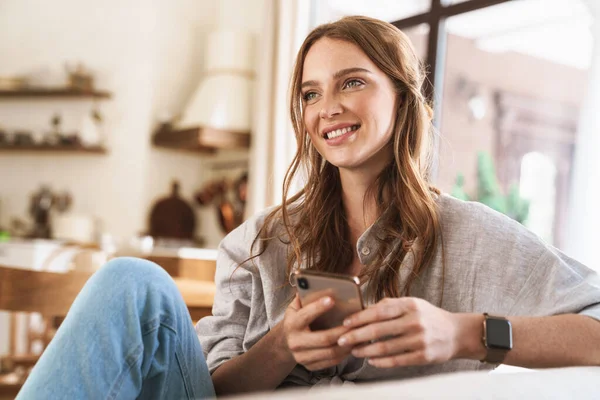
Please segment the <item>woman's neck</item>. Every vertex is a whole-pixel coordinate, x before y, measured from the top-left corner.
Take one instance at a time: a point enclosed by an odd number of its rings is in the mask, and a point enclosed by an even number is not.
[[[373,196],[374,192],[368,193],[378,175],[340,170],[340,175],[342,190],[342,197],[344,209],[348,222],[350,230],[352,243],[355,244],[358,239],[370,225],[374,223],[379,216],[379,211],[375,197]]]

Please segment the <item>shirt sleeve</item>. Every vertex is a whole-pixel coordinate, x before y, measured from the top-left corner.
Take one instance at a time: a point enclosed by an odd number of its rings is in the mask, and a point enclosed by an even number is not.
[[[584,315],[600,320],[600,277],[597,272],[570,258],[556,249],[549,247],[542,255],[528,277],[518,295],[509,315],[538,316],[544,316],[572,313]]]
[[[252,225],[254,221],[247,221],[227,236],[221,243],[218,250],[215,279],[216,291],[211,316],[204,317],[196,324],[196,331],[201,344],[211,374],[223,363],[247,351],[251,344],[247,337],[256,337],[257,332],[247,332],[260,324],[264,325],[264,303],[258,268],[253,267],[251,262],[241,265],[250,256],[250,247],[256,231]]]

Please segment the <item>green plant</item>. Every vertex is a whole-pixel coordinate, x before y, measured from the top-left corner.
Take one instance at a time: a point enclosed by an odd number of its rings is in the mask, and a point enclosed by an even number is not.
[[[495,169],[494,163],[491,156],[486,152],[478,152],[477,157],[477,175],[478,179],[477,194],[476,198],[471,198],[464,189],[464,176],[460,172],[457,176],[455,184],[451,191],[451,195],[462,200],[471,200],[480,202],[499,212],[503,213],[522,224],[527,219],[529,212],[529,201],[520,196],[517,185],[513,184],[509,187],[507,195],[503,194],[497,179]]]

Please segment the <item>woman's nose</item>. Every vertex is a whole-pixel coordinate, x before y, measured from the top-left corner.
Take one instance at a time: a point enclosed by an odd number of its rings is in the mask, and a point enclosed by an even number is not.
[[[343,109],[339,101],[334,97],[329,99],[325,99],[322,103],[322,107],[319,114],[320,118],[325,119],[331,118],[334,116],[342,113]]]

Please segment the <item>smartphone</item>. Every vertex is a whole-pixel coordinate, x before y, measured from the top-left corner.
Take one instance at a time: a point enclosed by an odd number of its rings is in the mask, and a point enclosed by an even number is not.
[[[333,298],[334,302],[334,307],[316,319],[310,326],[311,330],[319,330],[328,329],[342,325],[344,319],[348,316],[364,309],[360,287],[360,282],[357,277],[346,275],[305,270],[298,270],[294,272],[296,287],[302,307],[325,296],[329,296]]]

